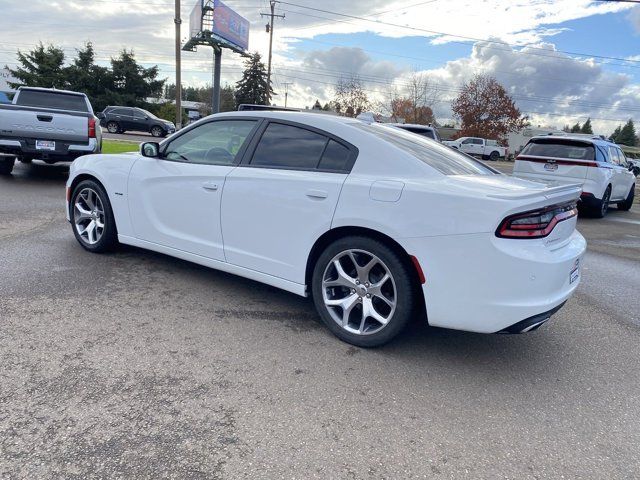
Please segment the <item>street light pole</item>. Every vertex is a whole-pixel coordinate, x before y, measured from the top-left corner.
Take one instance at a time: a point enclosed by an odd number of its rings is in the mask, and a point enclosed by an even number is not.
[[[176,130],[181,129],[182,125],[181,93],[181,52],[180,27],[181,23],[180,12],[180,0],[175,0],[175,16],[174,20],[175,26],[175,45],[176,79],[175,91],[176,99],[175,98],[176,106]]]

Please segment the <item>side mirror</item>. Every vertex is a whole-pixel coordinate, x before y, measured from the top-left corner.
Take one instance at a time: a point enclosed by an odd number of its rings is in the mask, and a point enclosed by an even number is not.
[[[145,157],[154,158],[159,158],[159,149],[160,151],[159,143],[155,142],[145,142],[140,145],[140,154]]]
[[[96,114],[96,117],[101,120],[105,118],[105,115],[101,112],[100,112]]]

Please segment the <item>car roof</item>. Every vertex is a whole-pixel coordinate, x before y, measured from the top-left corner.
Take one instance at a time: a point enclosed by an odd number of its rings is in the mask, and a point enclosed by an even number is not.
[[[40,91],[65,94],[86,97],[84,93],[67,90],[51,88],[23,86],[22,86],[17,90],[25,90]]]
[[[405,127],[414,128],[418,128],[428,130],[435,130],[435,127],[427,125],[418,124],[404,123],[389,123],[386,125],[390,125],[402,128]]]
[[[278,119],[287,121],[303,123],[312,126],[323,124],[333,124],[337,125],[354,124],[359,124],[364,122],[355,118],[300,111],[255,110],[249,110],[247,111],[239,111],[225,112],[214,115],[217,117],[256,117]]]
[[[602,138],[596,135],[586,134],[573,134],[569,133],[565,135],[556,134],[550,135],[537,135],[532,137],[530,141],[542,139],[557,139],[578,141],[587,143],[591,143],[595,145],[606,146],[611,146],[616,144],[608,140]]]

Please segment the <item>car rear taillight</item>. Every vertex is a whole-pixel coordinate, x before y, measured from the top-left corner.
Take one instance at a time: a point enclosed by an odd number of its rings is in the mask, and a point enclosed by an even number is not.
[[[89,138],[96,138],[96,122],[94,117],[90,117],[88,120],[88,134]]]
[[[575,217],[578,213],[577,207],[575,203],[568,203],[570,204],[556,205],[537,210],[512,215],[504,219],[496,231],[496,236],[503,238],[512,238],[529,239],[542,238],[548,236],[559,222]]]

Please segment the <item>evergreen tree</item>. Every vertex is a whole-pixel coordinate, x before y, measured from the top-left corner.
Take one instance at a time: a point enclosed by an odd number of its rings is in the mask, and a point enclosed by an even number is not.
[[[133,106],[146,106],[145,99],[148,97],[158,96],[162,91],[164,80],[157,80],[158,71],[158,67],[154,66],[149,68],[145,68],[138,64],[132,51],[123,50],[118,57],[111,59],[111,83],[108,96],[110,104]]]
[[[571,128],[567,123],[562,129],[562,131],[567,132],[565,133],[569,133],[571,132]]]
[[[578,123],[577,123],[571,127],[570,132],[573,133],[581,133],[582,128],[581,127],[581,126],[578,121]]]
[[[618,125],[610,137],[610,140],[614,142],[617,142],[617,138],[620,134],[621,130],[621,125]]]
[[[110,70],[106,67],[95,65],[95,55],[92,43],[88,42],[83,49],[77,50],[77,54],[71,65],[65,69],[67,80],[67,87],[71,90],[85,93],[89,98],[95,112],[103,110],[108,105],[108,100],[109,92],[113,82],[112,76]]]
[[[237,105],[244,104],[249,104],[266,105],[268,102],[268,97],[274,94],[271,85],[267,86],[267,71],[259,53],[254,53],[245,61],[244,66],[245,67],[242,78],[236,85],[235,99]]]
[[[235,93],[234,87],[230,85],[226,85],[221,87],[220,94],[220,112],[224,112],[236,110]]]
[[[581,133],[588,134],[593,134],[593,132],[591,122],[589,117],[586,122],[582,125],[581,132]]]
[[[65,56],[63,50],[50,44],[46,47],[41,43],[28,53],[22,53],[19,49],[17,55],[20,66],[15,69],[8,68],[9,71],[19,82],[9,82],[9,85],[13,88],[24,86],[54,88],[66,88],[66,74],[64,66]]]
[[[321,110],[322,108],[322,107],[318,99],[317,99],[312,108],[312,109],[317,110]]]
[[[616,143],[629,146],[634,146],[636,142],[636,135],[634,123],[632,119],[629,119],[628,121],[620,131],[620,133],[616,136],[615,141]]]

